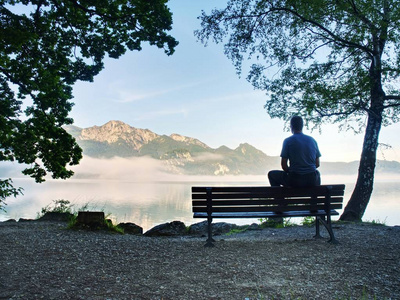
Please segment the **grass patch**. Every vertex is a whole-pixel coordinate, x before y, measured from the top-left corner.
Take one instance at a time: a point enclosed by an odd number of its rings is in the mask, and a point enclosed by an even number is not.
[[[374,219],[370,221],[366,220],[368,221],[363,221],[363,223],[369,224],[371,225],[384,226],[388,225],[386,223],[386,217],[385,220],[382,221],[378,219],[376,220]]]
[[[124,229],[114,224],[113,223],[110,219],[104,218],[103,222],[89,225],[79,224],[77,221],[77,215],[74,215],[71,219],[68,224],[68,229],[79,230],[79,229],[94,230],[104,230],[120,234],[124,234]]]
[[[242,226],[238,228],[234,228],[232,229],[227,233],[225,234],[228,236],[235,234],[241,233],[246,231],[247,230],[249,226],[247,225],[243,226]]]
[[[110,219],[106,219],[105,222],[109,231],[114,232],[120,234],[124,234],[124,229],[118,226],[119,225],[114,225]]]
[[[291,221],[291,218],[263,218],[259,219],[260,224],[258,225],[262,228],[279,228],[292,227],[297,225]]]

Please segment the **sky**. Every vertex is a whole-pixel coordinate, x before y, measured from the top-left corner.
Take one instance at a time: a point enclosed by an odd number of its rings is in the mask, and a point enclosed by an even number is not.
[[[74,125],[84,128],[96,125],[100,126],[111,120],[119,120],[137,128],[148,129],[158,134],[169,135],[173,133],[196,138],[213,148],[225,145],[233,150],[241,143],[248,143],[271,156],[279,156],[283,140],[290,135],[283,120],[270,118],[263,107],[267,99],[263,91],[255,90],[250,83],[245,80],[246,72],[239,78],[232,63],[223,53],[223,45],[211,43],[206,47],[195,38],[193,31],[200,28],[200,22],[197,18],[203,9],[209,13],[213,7],[222,8],[226,4],[225,0],[172,0],[167,3],[173,14],[173,30],[169,33],[180,42],[174,54],[168,57],[162,49],[145,45],[142,51],[129,52],[117,60],[105,59],[105,68],[92,83],[79,82],[74,85],[74,106],[70,116],[74,118]],[[312,135],[317,141],[322,154],[321,161],[350,161],[359,160],[362,148],[363,134],[355,135],[351,132],[339,132],[337,124],[323,126],[321,132],[304,130],[306,134]],[[379,148],[378,159],[395,160],[400,161],[400,140],[398,135],[400,124],[396,124],[381,129],[380,143],[391,145],[390,149]]]

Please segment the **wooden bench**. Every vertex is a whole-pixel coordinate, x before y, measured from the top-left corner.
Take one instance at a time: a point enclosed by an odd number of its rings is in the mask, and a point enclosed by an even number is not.
[[[320,231],[320,222],[324,225],[330,236],[329,242],[334,243],[338,243],[334,235],[331,223],[331,216],[338,215],[337,209],[341,209],[344,195],[345,185],[341,184],[335,185],[324,185],[313,187],[302,188],[288,187],[269,187],[265,186],[253,187],[242,187],[238,186],[222,187],[192,187],[192,196],[193,218],[206,218],[208,221],[208,236],[206,246],[214,246],[214,241],[212,237],[212,221],[216,218],[269,218],[302,217],[315,216],[316,231],[315,238],[321,238]]]

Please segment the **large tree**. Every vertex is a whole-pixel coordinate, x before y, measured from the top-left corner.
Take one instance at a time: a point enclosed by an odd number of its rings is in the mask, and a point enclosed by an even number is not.
[[[396,0],[229,0],[225,9],[215,9],[209,14],[201,13],[202,28],[195,33],[204,44],[210,39],[218,43],[224,42],[225,53],[233,62],[240,73],[244,61],[250,68],[248,79],[255,87],[266,91],[267,99],[265,107],[269,115],[287,120],[293,114],[301,114],[314,124],[319,125],[325,122],[340,123],[343,129],[365,130],[365,134],[356,185],[351,197],[341,217],[342,220],[361,220],[369,201],[373,189],[374,175],[379,134],[382,126],[388,125],[399,120],[400,98],[399,86],[400,64],[400,1]]]
[[[167,55],[172,54],[177,44],[176,40],[167,33],[172,27],[172,15],[166,4],[167,0],[93,0],[89,1],[73,0],[0,0],[0,161],[16,161],[27,166],[23,173],[32,177],[38,182],[42,182],[47,173],[51,173],[53,178],[69,178],[73,173],[67,166],[78,164],[82,156],[82,152],[74,138],[65,131],[62,126],[72,124],[73,120],[68,115],[73,105],[72,85],[78,80],[89,81],[102,70],[105,54],[112,58],[118,58],[128,50],[141,50],[143,41],[163,49]],[[2,179],[0,183],[0,207],[6,197],[20,193],[20,189],[13,187],[11,179]]]

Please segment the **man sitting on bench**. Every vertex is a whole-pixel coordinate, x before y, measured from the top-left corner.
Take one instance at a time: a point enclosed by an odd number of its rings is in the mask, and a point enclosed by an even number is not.
[[[316,141],[311,137],[302,133],[303,125],[303,119],[299,116],[293,116],[290,122],[291,131],[293,135],[284,140],[281,155],[281,164],[283,171],[279,170],[273,170],[268,173],[269,182],[271,186],[284,186],[303,187],[316,186],[321,184],[320,174],[317,169],[320,164],[320,157],[321,155]]]

